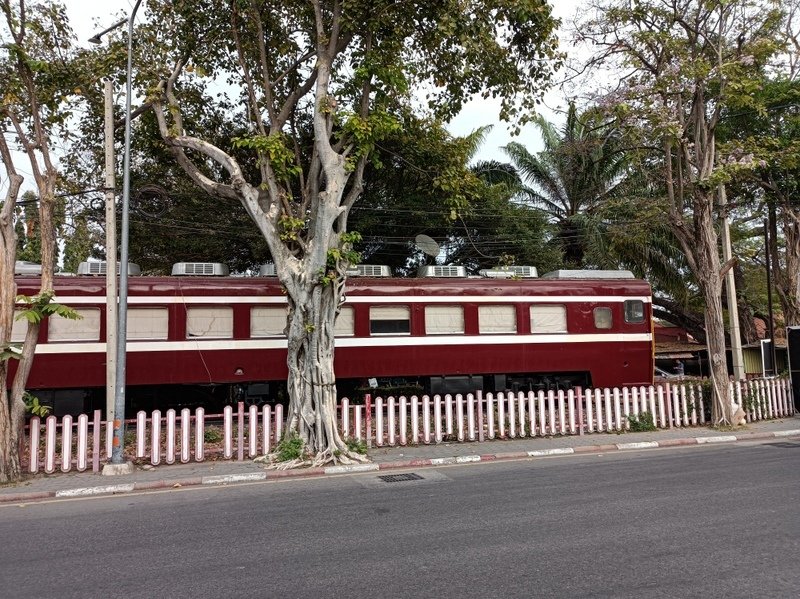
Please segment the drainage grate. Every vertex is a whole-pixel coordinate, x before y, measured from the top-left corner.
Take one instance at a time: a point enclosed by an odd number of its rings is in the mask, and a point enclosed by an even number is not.
[[[419,480],[424,480],[423,477],[415,473],[404,473],[406,474],[401,474],[385,475],[376,477],[386,482],[390,483],[410,481]]]

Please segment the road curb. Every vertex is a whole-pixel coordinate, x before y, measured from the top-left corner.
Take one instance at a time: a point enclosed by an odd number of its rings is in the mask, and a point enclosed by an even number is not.
[[[414,459],[400,461],[312,468],[297,470],[270,471],[223,475],[189,477],[180,479],[165,479],[67,489],[55,491],[32,491],[0,495],[0,503],[25,503],[44,499],[118,495],[138,491],[199,486],[221,486],[290,478],[301,478],[415,468],[435,467],[446,465],[461,465],[488,462],[558,457],[573,455],[619,451],[634,451],[695,445],[714,445],[764,439],[781,438],[800,435],[800,428],[766,433],[761,432],[732,435],[701,436],[667,440],[576,446],[487,454]]]

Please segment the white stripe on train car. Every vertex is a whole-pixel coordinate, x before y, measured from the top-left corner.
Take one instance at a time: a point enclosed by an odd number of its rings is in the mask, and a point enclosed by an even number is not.
[[[617,295],[608,296],[586,295],[544,295],[539,293],[530,295],[443,295],[439,296],[427,295],[412,296],[408,295],[347,295],[344,304],[365,303],[378,304],[489,303],[493,304],[506,303],[621,303],[627,301],[640,301],[647,304],[651,303],[651,296]],[[240,296],[220,294],[218,295],[186,296],[128,295],[128,303],[136,305],[202,304],[208,305],[253,304],[287,304],[284,296]],[[71,296],[54,296],[53,301],[68,305],[101,305],[105,303],[105,298],[100,296]],[[358,290],[348,290],[349,294]]]
[[[449,346],[460,345],[538,345],[576,343],[615,343],[652,342],[652,335],[648,333],[615,334],[552,334],[506,335],[408,336],[336,337],[336,348],[363,347]],[[171,341],[129,341],[127,345],[127,353],[152,352],[238,350],[287,349],[287,341],[284,337],[272,339],[248,339],[244,340],[222,339]],[[105,353],[105,344],[98,342],[39,343],[36,348],[36,354],[72,354]]]

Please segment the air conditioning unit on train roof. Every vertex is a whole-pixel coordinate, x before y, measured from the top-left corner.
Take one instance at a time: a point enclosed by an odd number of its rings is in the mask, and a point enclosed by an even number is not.
[[[41,265],[37,263],[26,261],[15,261],[15,265],[14,272],[15,275],[41,275]]]
[[[466,267],[462,266],[448,265],[425,265],[427,266],[422,266],[418,269],[417,276],[423,278],[437,277],[450,278],[466,278],[467,276]]]
[[[77,275],[105,275],[107,272],[107,261],[86,261],[80,263],[77,270]],[[141,268],[137,264],[128,262],[128,276],[141,276]],[[120,263],[116,262],[116,273],[119,274],[120,270]]]
[[[258,276],[273,277],[277,276],[276,268],[274,263],[266,263],[261,265],[259,269]]]
[[[173,264],[171,275],[176,276],[229,276],[229,270],[227,265],[220,263],[186,262]]]
[[[510,266],[498,267],[490,269],[483,269],[479,271],[480,276],[488,278],[538,278],[538,272],[535,266],[515,265]]]
[[[636,279],[631,271],[627,270],[557,270],[542,275],[541,279]]]
[[[352,277],[391,277],[392,275],[391,268],[387,265],[360,264],[347,269],[346,274]]]

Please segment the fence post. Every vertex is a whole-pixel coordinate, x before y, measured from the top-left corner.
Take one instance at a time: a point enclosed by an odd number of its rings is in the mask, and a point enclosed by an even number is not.
[[[31,418],[29,426],[29,472],[34,473],[38,472],[39,466],[39,451],[40,427],[40,419],[37,415]]]
[[[244,402],[237,402],[237,461],[243,461],[244,457]]]
[[[483,393],[481,389],[476,392],[476,397],[478,412],[478,436],[479,442],[484,442],[484,416],[483,397]]]
[[[196,409],[195,414],[195,461],[201,462],[204,461],[205,424],[204,423],[204,408],[201,407]]]
[[[101,449],[100,450],[101,436],[101,410],[95,410],[93,420],[93,450],[92,469],[94,473],[99,472],[100,455]]]
[[[151,420],[151,463],[154,465],[159,465],[161,457],[160,450],[161,415],[159,410],[152,411]]]
[[[366,444],[368,448],[372,448],[372,414],[371,416],[372,409],[371,398],[371,394],[365,394],[365,429]]]

